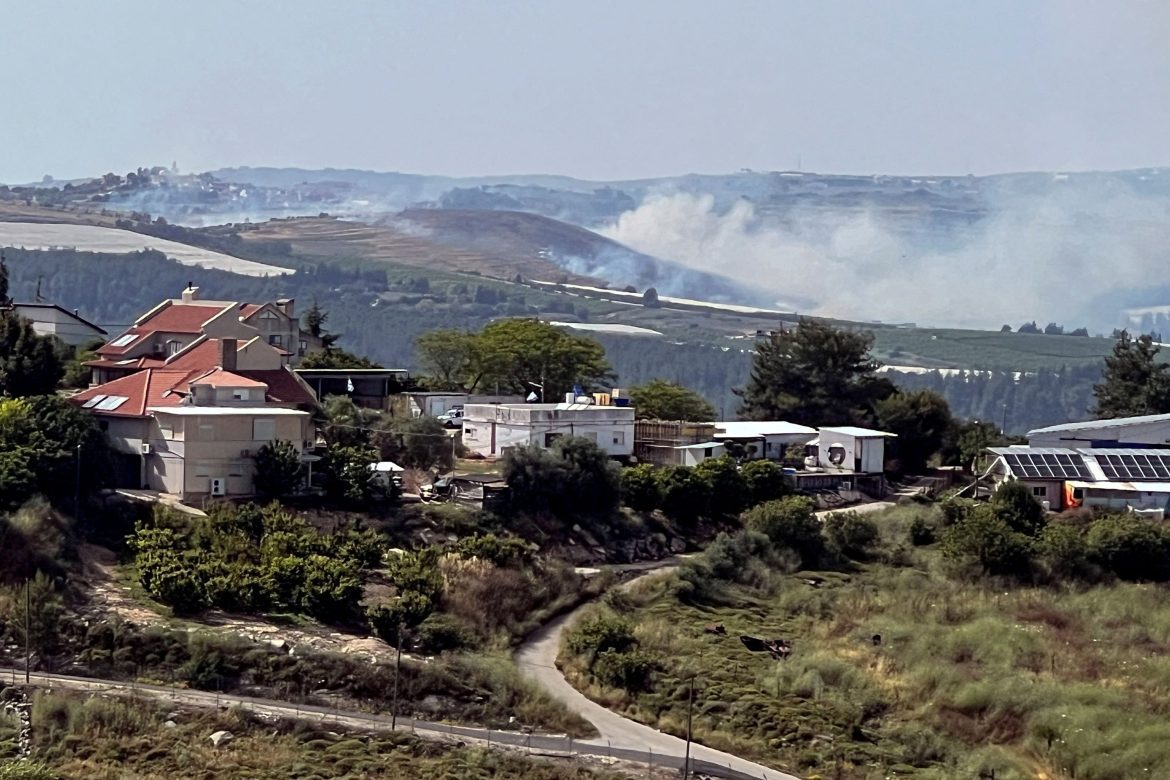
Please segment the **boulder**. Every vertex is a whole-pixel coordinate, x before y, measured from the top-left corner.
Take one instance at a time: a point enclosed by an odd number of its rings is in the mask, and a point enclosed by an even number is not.
[[[228,743],[234,739],[232,732],[221,730],[211,734],[209,738],[214,747],[219,747]]]

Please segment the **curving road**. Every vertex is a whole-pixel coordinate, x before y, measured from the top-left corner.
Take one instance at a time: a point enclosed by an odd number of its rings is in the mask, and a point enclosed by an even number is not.
[[[687,747],[685,741],[621,716],[590,700],[570,685],[556,666],[556,660],[564,633],[591,604],[587,604],[548,624],[531,636],[517,651],[515,660],[523,675],[532,680],[573,711],[593,724],[600,737],[580,742],[600,748],[610,746],[646,755],[678,757],[680,767]],[[727,768],[727,772],[721,775],[757,778],[764,780],[799,780],[794,776],[693,742],[691,746],[692,768],[707,774],[713,774],[711,767]],[[622,587],[628,587],[644,577],[660,575],[669,569],[660,569],[625,583]]]

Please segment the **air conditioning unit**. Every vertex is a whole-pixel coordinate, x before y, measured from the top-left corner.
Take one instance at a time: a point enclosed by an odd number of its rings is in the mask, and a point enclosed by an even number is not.
[[[210,479],[210,494],[213,496],[226,496],[226,478],[220,477],[216,477]]]
[[[152,445],[148,443],[144,442],[141,445],[141,455],[148,455],[152,454],[153,450]]]

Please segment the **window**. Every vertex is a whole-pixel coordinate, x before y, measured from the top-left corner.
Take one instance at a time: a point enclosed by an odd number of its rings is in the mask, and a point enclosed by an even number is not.
[[[299,346],[298,355],[304,357],[308,350],[308,341],[303,339],[299,341]]]
[[[465,427],[463,432],[463,436],[465,439],[472,440],[477,438],[477,429],[473,427]]]
[[[704,454],[705,458],[709,458],[712,457],[713,453],[713,448],[709,447],[704,449]]]
[[[195,477],[211,477],[212,463],[204,461],[200,461],[195,463]]]
[[[1033,486],[1032,491],[1032,496],[1039,498],[1043,498],[1047,497],[1047,486]]]
[[[559,438],[561,438],[563,434],[559,433],[546,433],[544,439],[544,446],[549,447]]]
[[[268,337],[268,341],[270,345],[277,347],[283,347],[283,340],[282,335],[277,334],[273,334]]]
[[[279,319],[278,315],[270,311],[265,310],[260,316],[260,320],[265,322],[269,322],[274,321]]]
[[[625,438],[624,431],[613,431],[612,442],[615,445],[625,445]]]
[[[165,417],[159,417],[158,422],[162,439],[170,440],[174,439],[173,421]]]
[[[170,340],[166,342],[166,351],[168,355],[176,355],[182,348],[182,342],[178,340]]]
[[[246,465],[244,461],[240,460],[234,460],[230,463],[229,470],[229,476],[234,477],[244,477],[246,474]]]
[[[275,440],[276,436],[275,427],[275,420],[271,419],[255,419],[253,423],[253,441],[269,442]]]

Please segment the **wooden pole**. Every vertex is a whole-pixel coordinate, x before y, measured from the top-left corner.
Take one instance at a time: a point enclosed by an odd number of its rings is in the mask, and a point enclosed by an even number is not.
[[[694,695],[694,676],[691,676],[688,695],[687,726],[686,744],[684,764],[683,780],[687,780],[690,776],[690,752],[692,737],[692,719]]]
[[[396,659],[393,685],[392,706],[392,730],[396,729],[396,724],[398,705],[399,676],[401,663],[403,628],[401,624],[398,626],[396,648]]]

